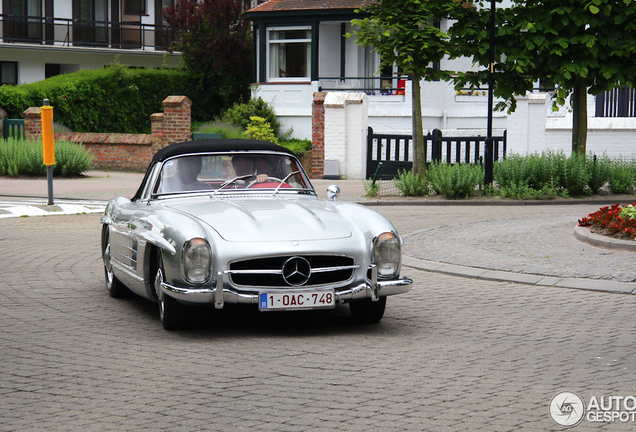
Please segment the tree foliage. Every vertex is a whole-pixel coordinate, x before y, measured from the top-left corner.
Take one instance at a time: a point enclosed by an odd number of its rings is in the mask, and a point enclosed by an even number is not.
[[[413,114],[414,170],[416,174],[424,171],[423,144],[419,82],[421,78],[428,80],[447,79],[449,74],[435,66],[449,53],[449,39],[447,34],[438,27],[442,19],[455,16],[462,7],[461,3],[449,0],[382,0],[360,9],[371,16],[365,18],[351,21],[359,29],[353,33],[356,37],[356,43],[362,46],[370,46],[380,55],[382,66],[395,64],[406,74],[411,75],[413,86]]]
[[[239,0],[205,0],[194,3],[189,0],[178,0],[174,5],[164,8],[162,14],[178,41],[169,49],[175,49],[181,52],[185,67],[198,78],[200,90],[204,92],[212,89],[223,98],[228,106],[237,100],[249,97],[249,86],[252,76],[252,40],[249,22],[240,19],[244,9],[243,2]]]
[[[633,85],[636,80],[636,5],[634,0],[513,0],[512,8],[499,8],[496,12],[495,65],[495,96],[505,99],[511,111],[516,107],[514,95],[523,95],[531,89],[534,81],[541,80],[542,85],[555,89],[554,100],[556,105],[564,105],[570,95],[574,116],[572,147],[573,152],[585,155],[587,130],[587,93],[594,95],[618,87]],[[490,7],[483,1],[477,1],[474,7],[463,9],[458,21],[449,31],[454,49],[453,56],[470,56],[485,69],[474,73],[460,73],[455,82],[457,88],[473,85],[481,85],[487,82],[489,61],[488,54],[489,47],[488,22],[490,18]]]

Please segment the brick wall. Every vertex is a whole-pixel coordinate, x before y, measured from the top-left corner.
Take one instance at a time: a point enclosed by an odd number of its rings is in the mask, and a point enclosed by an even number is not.
[[[324,176],[324,136],[325,131],[324,112],[324,99],[328,92],[315,92],[312,107],[312,161],[311,178],[320,179]]]
[[[69,141],[83,144],[93,158],[94,168],[99,169],[107,168],[118,170],[145,170],[155,152],[172,143],[191,140],[191,101],[185,96],[169,96],[163,102],[165,112],[151,114],[151,134],[92,133],[55,133],[55,141]],[[25,121],[25,139],[41,139],[41,116],[39,107],[30,107],[23,114]]]

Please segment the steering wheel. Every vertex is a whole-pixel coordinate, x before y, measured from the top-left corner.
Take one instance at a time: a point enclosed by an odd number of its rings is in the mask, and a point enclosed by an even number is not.
[[[280,178],[272,177],[268,176],[265,182],[260,182],[263,183],[271,182],[268,180],[272,180],[272,182],[281,183],[283,183],[283,180],[279,179]],[[246,188],[250,188],[257,184],[258,182],[258,180],[252,180],[246,187]]]

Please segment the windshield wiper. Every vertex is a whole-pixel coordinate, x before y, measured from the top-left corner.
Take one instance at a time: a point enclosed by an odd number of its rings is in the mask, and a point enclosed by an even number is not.
[[[248,175],[238,176],[236,177],[223,183],[217,190],[213,192],[213,195],[215,195],[219,192],[226,187],[231,185],[237,181],[242,180],[244,180],[253,176],[253,174],[246,174]]]
[[[276,188],[272,196],[273,197],[277,194],[279,190],[286,181],[288,179],[293,175],[300,173],[300,170],[296,170],[298,171],[294,171],[289,174],[283,179],[282,179],[280,183]]]

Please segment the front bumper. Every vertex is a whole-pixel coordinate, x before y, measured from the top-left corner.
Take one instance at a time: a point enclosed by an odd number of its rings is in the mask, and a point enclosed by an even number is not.
[[[224,272],[218,272],[216,284],[210,287],[190,288],[177,287],[164,282],[160,285],[163,293],[183,302],[201,304],[214,304],[217,309],[222,309],[225,303],[238,304],[259,304],[259,292],[244,293],[232,288],[226,283]],[[412,279],[405,277],[393,280],[377,280],[377,272],[375,266],[371,266],[372,279],[334,292],[336,303],[369,298],[376,302],[380,297],[399,294],[407,292],[411,289]],[[325,287],[311,290],[313,291],[331,290]]]

